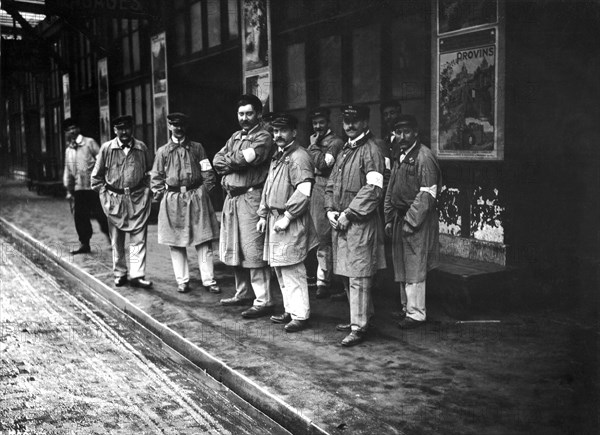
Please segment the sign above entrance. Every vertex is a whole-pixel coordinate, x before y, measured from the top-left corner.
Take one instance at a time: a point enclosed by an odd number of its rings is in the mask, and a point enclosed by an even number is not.
[[[158,7],[156,0],[46,0],[46,6],[48,13],[61,16],[99,16],[119,18],[145,18],[157,16]]]

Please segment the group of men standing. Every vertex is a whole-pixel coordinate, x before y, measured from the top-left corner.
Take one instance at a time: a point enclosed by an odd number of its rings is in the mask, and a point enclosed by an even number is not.
[[[285,324],[285,332],[298,332],[308,327],[310,308],[305,260],[313,248],[317,248],[317,299],[329,296],[333,274],[341,277],[350,307],[350,320],[335,327],[349,334],[342,340],[342,346],[353,346],[364,340],[374,313],[372,298],[373,280],[377,271],[386,267],[384,236],[390,236],[395,275],[398,282],[405,318],[398,324],[402,328],[412,328],[425,322],[425,275],[437,260],[438,244],[436,197],[440,187],[440,170],[434,155],[418,139],[418,126],[414,117],[397,113],[392,117],[383,117],[391,135],[384,140],[376,139],[369,129],[369,109],[365,106],[349,105],[342,108],[343,128],[348,139],[345,143],[329,129],[329,109],[319,107],[310,113],[314,133],[307,148],[297,137],[297,119],[289,113],[271,114],[268,127],[261,121],[262,103],[255,95],[242,95],[237,104],[237,115],[241,130],[234,133],[210,163],[202,145],[186,137],[187,115],[173,112],[168,118],[171,140],[157,151],[153,164],[147,146],[132,137],[132,117],[126,116],[114,120],[115,137],[93,153],[96,159],[91,175],[91,188],[99,192],[101,205],[106,215],[112,247],[115,285],[120,286],[128,282],[124,243],[125,233],[130,233],[130,285],[146,288],[153,286],[145,277],[147,223],[152,199],[160,202],[158,221],[158,242],[169,245],[178,292],[189,292],[189,273],[186,248],[192,246],[197,250],[203,286],[213,294],[221,291],[214,278],[212,242],[218,238],[220,260],[234,269],[235,295],[220,300],[222,305],[252,305],[240,314],[246,319],[270,315],[271,322]],[[220,176],[225,196],[220,233],[209,194],[216,184],[215,170]],[[276,314],[271,290],[271,267],[275,272],[283,297],[284,312]]]

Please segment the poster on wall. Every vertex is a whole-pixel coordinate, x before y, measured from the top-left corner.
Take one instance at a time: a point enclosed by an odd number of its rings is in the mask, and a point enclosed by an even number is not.
[[[62,77],[63,93],[63,114],[64,118],[71,118],[71,104],[70,89],[69,74],[65,73]]]
[[[241,24],[242,28],[241,34],[243,39],[242,44],[243,78],[244,92],[256,95],[260,98],[264,106],[264,111],[272,110],[271,86],[272,66],[270,61],[271,45],[270,20],[270,0],[240,0],[243,17]]]
[[[111,139],[112,135],[110,125],[110,120],[108,76],[108,71],[107,58],[98,59],[98,83],[99,103],[100,125],[100,136],[101,144]]]
[[[152,91],[153,95],[154,131],[154,150],[168,142],[167,114],[168,114],[168,88],[167,65],[166,40],[166,33],[162,32],[152,37],[151,48],[152,70]]]
[[[38,83],[38,93],[40,120],[40,145],[41,153],[47,153],[46,130],[46,120],[45,99],[44,86]]]
[[[457,31],[477,26],[496,23],[498,19],[498,7],[497,0],[439,0],[438,7],[438,21],[439,25],[438,30],[439,34],[450,32]]]

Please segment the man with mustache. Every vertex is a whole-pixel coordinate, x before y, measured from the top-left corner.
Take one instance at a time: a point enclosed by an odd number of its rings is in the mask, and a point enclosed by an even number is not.
[[[297,131],[297,119],[290,114],[282,113],[274,116],[271,123],[275,142],[278,150],[273,157],[263,192],[258,214],[260,218],[257,224],[257,230],[261,233],[265,233],[264,257],[275,271],[280,285],[284,304],[284,314],[270,317],[273,323],[285,323],[285,332],[297,332],[306,328],[310,313],[308,289],[304,261],[309,250],[316,246],[318,241],[309,210],[311,191],[314,175],[313,163],[309,154],[296,139]]]
[[[216,184],[216,177],[201,143],[192,141],[187,137],[188,115],[176,112],[167,116],[168,126],[171,136],[170,141],[158,149],[152,170],[151,185],[155,200],[160,200],[160,208],[158,218],[158,243],[169,245],[178,292],[185,293],[189,291],[189,270],[187,256],[187,247],[192,246],[196,249],[202,283],[205,289],[212,293],[221,293],[220,288],[214,278],[214,271],[212,241],[218,238],[218,224],[209,194]]]
[[[222,262],[234,268],[236,292],[233,297],[221,299],[221,304],[227,306],[248,304],[254,299],[252,307],[242,312],[243,318],[255,318],[271,314],[273,310],[270,286],[271,273],[267,263],[263,258],[264,234],[257,230],[258,216],[257,211],[259,207],[264,183],[267,177],[273,146],[273,140],[271,134],[263,128],[261,121],[262,104],[259,98],[253,95],[242,95],[237,102],[237,114],[239,123],[242,129],[233,134],[226,144],[214,157],[213,165],[218,174],[222,175],[222,186],[227,195],[224,202],[220,235],[220,258]]]
[[[316,297],[319,299],[328,297],[330,293],[330,286],[333,274],[331,238],[332,232],[324,210],[325,196],[325,190],[333,165],[343,145],[343,141],[330,128],[329,122],[330,112],[329,108],[318,108],[309,113],[314,133],[310,138],[310,143],[308,151],[312,158],[315,168],[315,182],[312,192],[310,206],[310,212],[312,219],[315,224],[319,238],[319,243],[316,254],[317,258],[317,286]]]
[[[383,242],[384,237],[379,208],[383,195],[383,174],[385,167],[385,161],[379,146],[368,128],[369,109],[365,106],[348,105],[342,108],[343,118],[343,127],[348,139],[337,159],[327,185],[325,205],[329,222],[334,231],[332,240],[333,252],[333,270],[335,274],[342,276],[350,304],[350,323],[337,325],[336,329],[350,333],[341,342],[342,346],[355,346],[365,339],[370,320],[374,313],[371,295],[373,277],[377,270],[385,268],[386,264]]]
[[[125,250],[125,235],[129,233],[130,285],[135,287],[148,288],[152,287],[152,282],[145,279],[146,255],[147,223],[151,209],[149,182],[147,174],[152,166],[152,156],[146,145],[133,137],[133,116],[125,115],[117,118],[112,122],[116,137],[102,145],[97,157],[96,163],[91,176],[91,187],[99,193],[102,206],[107,217],[110,237],[112,245],[114,282],[117,287],[127,284],[127,264]]]
[[[426,320],[425,291],[426,272],[436,266],[439,259],[439,232],[438,211],[436,205],[436,197],[441,185],[441,171],[436,158],[429,148],[419,142],[417,121],[412,115],[401,115],[396,123],[394,132],[399,146],[399,157],[394,160],[390,181],[384,202],[385,216],[385,233],[392,238],[393,248],[392,253],[394,266],[395,280],[400,283],[400,293],[405,316],[398,326],[403,329],[410,329],[423,325]]]

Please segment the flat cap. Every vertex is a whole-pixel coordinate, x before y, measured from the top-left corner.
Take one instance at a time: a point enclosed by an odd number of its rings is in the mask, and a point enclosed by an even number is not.
[[[346,105],[341,108],[344,121],[348,121],[367,120],[369,119],[370,110],[367,106],[357,105]]]
[[[65,118],[62,125],[64,131],[68,130],[70,128],[75,126],[76,128],[78,125],[78,121],[73,118]]]
[[[180,125],[185,125],[187,124],[189,120],[189,116],[183,113],[179,112],[174,112],[167,115],[167,119],[169,123],[169,124],[177,126]]]
[[[309,119],[313,119],[317,117],[323,117],[329,119],[330,115],[331,112],[329,108],[323,107],[319,107],[309,112]]]
[[[273,112],[268,112],[262,115],[262,119],[265,123],[269,123],[270,124],[273,120],[275,115],[277,115],[277,113]]]
[[[133,117],[130,115],[122,115],[124,116],[120,116],[113,119],[113,127],[128,127],[133,125]]]
[[[277,113],[273,114],[272,122],[270,122],[271,126],[276,127],[286,127],[292,129],[296,129],[298,121],[296,117],[288,113],[282,113]]]
[[[401,115],[400,115],[398,120],[394,126],[395,129],[406,127],[414,129],[418,129],[418,124],[416,119],[413,115],[403,114]]]

